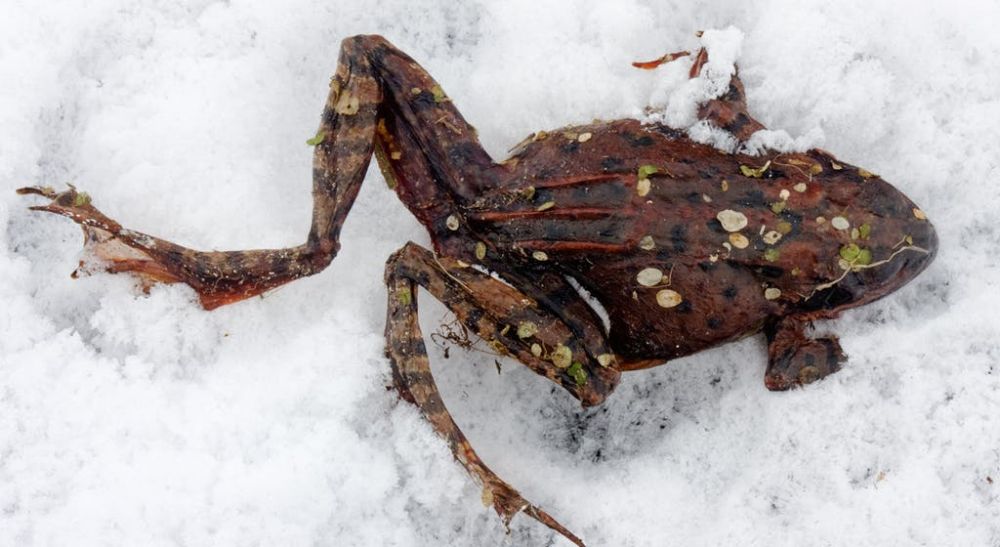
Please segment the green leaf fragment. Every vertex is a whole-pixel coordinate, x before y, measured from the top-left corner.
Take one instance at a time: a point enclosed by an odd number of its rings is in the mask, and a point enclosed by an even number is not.
[[[763,166],[759,168],[754,168],[746,165],[740,164],[740,170],[741,174],[747,177],[754,178],[762,178],[765,173],[766,173],[770,166],[770,160],[763,165]]]
[[[782,234],[786,235],[792,231],[792,224],[786,221],[782,221],[777,224],[777,231]]]
[[[780,201],[776,202],[773,202],[770,207],[773,213],[778,214],[784,211],[787,205],[787,201]]]
[[[871,264],[872,260],[872,255],[870,250],[866,248],[861,249],[857,258],[854,263],[857,265],[867,265]]]
[[[857,260],[861,252],[860,246],[852,243],[841,247],[839,252],[840,256],[845,260],[852,263]]]
[[[871,224],[865,223],[858,227],[859,235],[861,239],[868,239],[870,235],[871,231]]]
[[[90,204],[91,200],[90,196],[85,192],[79,192],[74,196],[73,205],[76,207],[81,207]]]
[[[772,262],[777,261],[780,257],[780,250],[773,248],[768,248],[764,253],[764,257],[767,261]]]
[[[660,169],[654,165],[647,164],[639,167],[637,172],[639,180],[646,179],[652,175],[660,172]]]
[[[443,90],[439,85],[435,85],[431,90],[435,103],[440,103],[448,100],[448,98]]]
[[[412,302],[412,294],[410,288],[405,288],[398,291],[397,296],[400,303],[404,306],[409,306]]]
[[[587,373],[580,362],[574,362],[567,370],[567,374],[573,379],[578,386],[582,386],[586,384],[588,377]]]
[[[310,146],[316,146],[324,142],[326,136],[325,132],[321,130],[313,137],[307,140],[306,144]]]

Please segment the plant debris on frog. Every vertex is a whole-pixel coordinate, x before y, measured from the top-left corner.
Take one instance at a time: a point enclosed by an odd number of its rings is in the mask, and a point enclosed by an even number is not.
[[[389,258],[385,272],[388,295],[386,350],[399,396],[417,405],[460,462],[483,485],[483,499],[506,523],[522,511],[581,546],[581,540],[502,480],[483,463],[450,416],[434,383],[417,317],[417,287],[443,302],[466,330],[555,383],[586,406],[599,404],[613,391],[622,372],[646,368],[761,331],[769,340],[765,386],[775,391],[813,382],[837,370],[844,358],[836,337],[808,338],[807,325],[885,296],[915,277],[931,260],[938,246],[934,229],[921,209],[879,177],[820,150],[752,156],[720,151],[661,124],[622,120],[537,132],[518,145],[508,159],[497,163],[480,147],[476,134],[438,84],[416,62],[378,35],[346,38],[313,145],[314,214],[306,243],[286,249],[201,252],[127,229],[97,210],[85,192],[36,187],[18,190],[52,199],[36,209],[66,216],[83,226],[86,245],[110,272],[134,272],[145,282],[184,283],[195,289],[206,310],[236,302],[324,269],[339,251],[339,231],[355,199],[373,154],[388,184],[431,234],[434,252],[409,242]],[[733,73],[726,93],[700,106],[699,117],[743,141],[763,126],[748,114],[741,80]],[[577,289],[580,285],[607,310],[609,329]],[[695,56],[690,77],[697,77],[708,58],[704,48]],[[688,55],[681,51],[638,66],[649,68]]]

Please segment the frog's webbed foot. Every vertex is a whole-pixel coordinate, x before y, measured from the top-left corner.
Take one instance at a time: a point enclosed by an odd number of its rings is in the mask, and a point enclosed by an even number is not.
[[[151,247],[155,245],[155,239],[140,233],[127,230],[94,207],[88,194],[71,186],[66,190],[58,193],[50,187],[27,187],[16,190],[21,195],[39,195],[51,200],[49,204],[29,207],[31,210],[48,212],[68,217],[80,225],[84,233],[85,254],[73,276],[102,267],[110,272],[132,272],[138,275],[145,289],[156,282],[171,283],[181,280],[154,257]]]
[[[540,508],[530,503],[482,462],[448,412],[434,382],[417,316],[416,289],[422,287],[447,306],[464,326],[484,339],[495,352],[510,355],[561,386],[586,405],[598,404],[612,391],[620,376],[604,340],[588,336],[589,329],[575,329],[522,291],[454,259],[437,256],[410,242],[387,261],[388,309],[386,327],[386,352],[392,367],[394,384],[402,398],[417,405],[438,434],[447,440],[455,458],[483,485],[483,502],[493,507],[506,525],[517,513],[522,512],[561,534],[577,545],[583,545],[582,541]]]
[[[805,331],[807,320],[795,317],[785,317],[766,327],[765,331],[769,345],[769,360],[765,378],[765,386],[772,391],[785,390],[817,381],[839,370],[846,358],[836,337],[807,338]]]

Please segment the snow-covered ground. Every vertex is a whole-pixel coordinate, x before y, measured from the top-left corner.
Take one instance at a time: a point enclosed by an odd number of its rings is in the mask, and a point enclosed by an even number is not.
[[[510,536],[480,501],[480,492],[412,407],[395,401],[382,351],[384,258],[409,239],[427,244],[427,237],[372,170],[343,232],[343,252],[327,271],[257,299],[205,313],[185,287],[161,287],[142,297],[125,276],[68,277],[80,256],[80,230],[66,219],[29,213],[14,187],[74,182],[124,225],[203,249],[276,247],[303,241],[311,208],[309,147],[342,37],[380,32],[423,63],[440,82],[496,157],[531,131],[592,119],[642,115],[642,106],[666,98],[661,73],[635,70],[628,63],[696,45],[695,30],[735,25],[746,34],[739,63],[757,119],[881,174],[920,204],[937,226],[942,248],[933,266],[906,289],[819,328],[839,333],[851,359],[845,370],[804,390],[771,394],[762,385],[766,348],[757,337],[626,377],[607,405],[584,412],[562,391],[513,362],[498,371],[487,353],[431,354],[446,402],[487,463],[592,545],[1000,545],[1000,136],[1000,4],[985,1],[907,2],[765,0],[712,2],[608,0],[195,2],[107,0],[44,2],[2,0],[0,29],[0,545],[568,545],[532,520],[518,516]],[[441,323],[445,310],[422,299],[426,332]]]

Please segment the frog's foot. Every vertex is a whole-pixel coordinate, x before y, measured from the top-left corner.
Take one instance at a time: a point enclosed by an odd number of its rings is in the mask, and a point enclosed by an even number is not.
[[[51,199],[49,204],[29,207],[31,210],[48,212],[68,217],[80,225],[84,233],[85,254],[73,276],[90,272],[101,267],[110,272],[133,272],[140,278],[144,289],[157,282],[173,283],[181,280],[155,260],[145,248],[154,242],[149,236],[123,229],[119,224],[106,216],[92,205],[89,195],[71,186],[66,191],[58,192],[49,187],[27,187],[16,190],[21,195],[38,195]]]
[[[731,78],[728,90],[724,95],[708,101],[701,106],[697,116],[731,133],[741,142],[746,142],[754,132],[765,129],[765,126],[751,116],[748,111],[744,87],[736,69]],[[696,56],[690,72],[690,78],[697,78],[708,59],[707,49],[702,48]]]
[[[447,306],[465,327],[487,341],[493,351],[511,356],[561,386],[586,405],[599,404],[616,385],[620,375],[603,339],[581,342],[565,321],[520,290],[454,259],[435,256],[429,251],[410,242],[387,261],[388,310],[386,328],[386,352],[392,367],[394,384],[402,398],[417,405],[438,434],[447,440],[455,458],[483,485],[483,502],[493,507],[506,525],[521,511],[582,547],[582,541],[540,508],[530,503],[482,462],[448,412],[433,379],[417,315],[417,288],[422,287]]]
[[[766,330],[769,343],[769,362],[765,376],[765,385],[769,390],[779,391],[808,384],[823,378],[839,370],[846,358],[836,337],[825,337],[810,339],[805,336],[805,322],[795,318],[784,318]]]
[[[192,250],[162,239],[125,228],[95,208],[89,195],[71,187],[61,193],[47,187],[28,187],[17,190],[21,195],[38,195],[51,199],[48,204],[29,207],[31,210],[48,212],[68,217],[80,225],[84,233],[85,255],[74,275],[102,269],[111,273],[129,272],[137,276],[145,290],[155,283],[186,283],[198,293],[203,307],[209,309],[257,295],[287,282],[322,269],[333,257],[332,247],[325,253],[304,245],[286,249],[220,252],[204,252]]]

